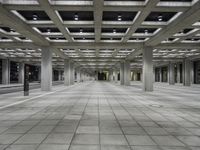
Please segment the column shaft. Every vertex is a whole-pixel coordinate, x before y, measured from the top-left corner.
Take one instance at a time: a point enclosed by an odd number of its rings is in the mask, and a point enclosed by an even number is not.
[[[70,85],[73,85],[74,84],[75,74],[74,67],[74,63],[72,62],[70,62],[70,74],[71,72],[70,77]]]
[[[42,55],[41,70],[41,87],[42,91],[50,91],[52,87],[52,50],[47,48],[43,48],[42,51]]]
[[[2,62],[2,84],[9,84],[10,82],[10,61],[7,59],[3,59]]]
[[[125,61],[124,66],[124,85],[125,85],[129,86],[130,84],[130,62],[129,61]]]
[[[168,72],[169,70],[169,83],[170,85],[174,85],[175,83],[175,75],[174,64],[170,62]]]
[[[184,74],[183,85],[186,86],[190,86],[191,84],[191,77],[190,79],[191,71],[190,73],[191,69],[190,71],[191,65],[191,61],[187,59],[185,59],[183,63],[184,70]]]
[[[160,75],[159,79],[160,77],[160,82],[162,82],[162,67],[160,67],[159,72],[159,77]]]
[[[70,71],[70,61],[68,60],[64,60],[64,84],[65,86],[69,86],[70,84],[70,74],[71,76]]]
[[[80,82],[81,81],[80,72],[80,68],[77,68],[76,72],[77,78],[77,82]]]
[[[120,65],[120,84],[123,85],[124,85],[124,62],[121,62]]]
[[[153,48],[151,47],[144,47],[143,52],[143,90],[146,91],[153,91],[153,60],[152,62],[153,56]]]
[[[180,83],[180,64],[177,64],[177,83]]]
[[[24,63],[20,62],[19,65],[19,72],[18,76],[19,74],[18,78],[18,82],[23,84],[24,82]]]

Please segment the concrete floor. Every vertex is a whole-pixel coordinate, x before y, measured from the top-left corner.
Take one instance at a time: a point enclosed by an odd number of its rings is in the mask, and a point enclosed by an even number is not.
[[[143,93],[140,88],[140,83],[133,83],[133,85],[128,87],[106,82],[88,82],[74,85],[69,87],[59,86],[54,87],[53,91],[49,93],[42,92],[34,89],[29,97],[22,97],[22,92],[0,95],[0,150],[6,149],[7,150],[200,150],[200,87],[184,87],[179,85],[171,86],[164,84],[156,84],[154,93]]]

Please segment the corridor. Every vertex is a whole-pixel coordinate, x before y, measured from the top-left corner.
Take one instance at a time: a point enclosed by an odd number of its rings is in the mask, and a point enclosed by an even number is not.
[[[155,84],[155,92],[143,92],[140,87],[140,83],[132,83],[132,86],[121,86],[117,84],[109,82],[100,82],[90,81],[88,82],[80,83],[70,86],[55,86],[51,92],[42,92],[39,90],[32,90],[29,97],[23,97],[21,92],[9,94],[1,95],[0,100],[0,150],[200,150],[200,93],[199,88],[195,87],[172,86],[163,84]]]

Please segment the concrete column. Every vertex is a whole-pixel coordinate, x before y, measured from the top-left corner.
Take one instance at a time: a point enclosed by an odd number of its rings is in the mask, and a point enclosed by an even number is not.
[[[193,62],[191,62],[190,73],[191,84],[194,84],[194,66]]]
[[[162,82],[162,67],[160,67],[159,72],[160,78],[160,82]]]
[[[183,69],[184,67],[183,71],[184,69],[183,74],[183,85],[186,86],[190,86],[191,84],[191,76],[190,78],[191,74],[191,71],[190,73],[191,70],[190,71],[191,68],[191,61],[187,59],[185,59],[183,63]]]
[[[10,84],[10,63],[9,59],[3,59],[2,62],[2,84]]]
[[[54,69],[52,69],[52,81],[54,81]]]
[[[120,84],[123,85],[124,85],[124,62],[121,62],[120,65]]]
[[[83,73],[80,69],[80,81],[83,82]]]
[[[70,77],[70,84],[73,85],[74,84],[75,74],[74,67],[74,63],[72,62],[70,62],[70,74],[71,72]]]
[[[20,62],[19,65],[19,71],[18,78],[18,82],[23,84],[24,82],[24,65],[25,67],[24,63]]]
[[[42,91],[51,91],[52,85],[52,50],[48,48],[47,49],[46,47],[42,49],[41,70],[41,87]]]
[[[70,74],[71,76],[70,69],[70,60],[66,60],[65,58],[64,63],[64,84],[65,86],[69,86],[70,84]]]
[[[143,52],[143,91],[153,91],[153,60],[152,62],[153,56],[153,48],[151,47],[144,47]]]
[[[113,79],[113,70],[109,70],[109,81],[111,81],[112,83]]]
[[[116,68],[113,72],[113,76],[114,82],[117,82],[117,72]]]
[[[38,79],[41,83],[41,67],[39,67],[38,70]]]
[[[180,83],[180,64],[177,64],[177,83]]]
[[[168,72],[169,70],[169,83],[170,85],[174,85],[175,83],[175,69],[174,71],[175,67],[174,69],[174,64],[170,62]]]
[[[157,81],[156,80],[156,73],[155,72],[156,68],[154,66],[153,68],[153,82]]]
[[[58,80],[61,81],[62,79],[62,71],[60,70],[58,70]]]
[[[125,61],[124,66],[124,85],[129,86],[130,84],[130,62],[129,61]]]
[[[76,70],[77,80],[78,84],[81,80],[80,73],[80,68],[77,68]]]

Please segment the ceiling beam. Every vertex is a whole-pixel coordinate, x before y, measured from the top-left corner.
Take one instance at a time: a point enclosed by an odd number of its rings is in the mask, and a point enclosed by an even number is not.
[[[56,13],[56,12],[52,7],[48,0],[38,0],[39,3],[41,8],[44,10],[54,23],[56,26],[61,32],[68,41],[71,42],[73,41],[71,37],[69,32],[67,31],[65,25],[64,27],[62,19],[57,15],[60,15]]]
[[[123,38],[123,42],[125,42],[129,40],[129,39],[132,35],[138,28],[150,13],[160,0],[149,0],[144,8],[144,9],[137,14],[133,22],[133,25],[129,28],[127,34],[126,32],[126,36]]]
[[[9,11],[0,3],[0,20],[4,20],[3,21],[2,23],[6,26],[7,26],[13,29],[24,36],[28,38],[34,42],[35,42],[35,44],[42,46],[48,46],[49,44],[49,43],[44,37],[39,34],[28,25],[12,13]]]
[[[168,38],[172,36],[176,33],[187,27],[192,25],[194,23],[198,21],[199,21],[200,17],[200,1],[197,1],[193,6],[183,13],[175,20],[169,25],[165,27],[157,34],[153,37],[148,40],[145,44],[146,45],[150,46],[154,46],[158,44],[162,41],[163,41]]]

